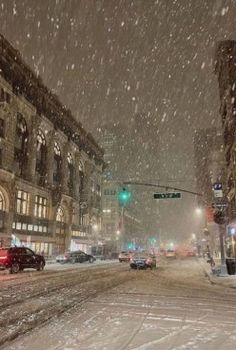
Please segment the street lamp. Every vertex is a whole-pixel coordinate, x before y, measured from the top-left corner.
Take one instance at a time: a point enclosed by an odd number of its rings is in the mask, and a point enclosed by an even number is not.
[[[195,209],[196,214],[201,215],[202,213],[202,209],[198,207],[198,208]]]
[[[196,234],[194,233],[192,233],[191,238],[192,236],[192,240],[196,240]]]

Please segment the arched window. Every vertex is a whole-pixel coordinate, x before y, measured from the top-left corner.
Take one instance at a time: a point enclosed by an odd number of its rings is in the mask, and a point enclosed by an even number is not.
[[[80,185],[79,190],[80,202],[80,206],[79,221],[82,226],[84,223],[84,209],[86,206],[86,202],[85,204],[86,198],[86,197],[84,193],[84,167],[82,162],[79,162],[79,177]]]
[[[55,142],[54,145],[54,152],[53,169],[53,180],[54,184],[58,185],[60,183],[61,179],[61,168],[62,162],[61,151],[59,146],[57,142]]]
[[[74,187],[74,164],[73,159],[71,153],[68,153],[67,157],[68,173],[68,186],[70,195],[73,195]]]
[[[63,210],[61,206],[59,206],[57,210],[56,216],[56,220],[57,222],[61,222],[64,223],[65,221],[65,215]]]
[[[65,220],[65,215],[64,211],[61,206],[59,206],[56,213],[56,234],[59,235],[65,236],[65,230],[66,224],[65,225],[66,218]]]
[[[44,135],[42,131],[39,128],[37,135],[37,140],[36,159],[36,172],[39,176],[38,179],[38,184],[43,185],[44,183],[46,172],[46,165],[47,153],[46,140]]]
[[[83,166],[82,162],[80,160],[79,165],[79,171],[82,172],[83,172],[84,167]]]
[[[16,165],[16,169],[17,175],[23,175],[23,170],[24,172],[27,163],[27,159],[28,139],[28,131],[26,122],[22,114],[18,113],[17,116],[16,130],[15,143],[15,154],[14,156]]]
[[[0,189],[0,211],[6,211],[6,201],[3,193]]]

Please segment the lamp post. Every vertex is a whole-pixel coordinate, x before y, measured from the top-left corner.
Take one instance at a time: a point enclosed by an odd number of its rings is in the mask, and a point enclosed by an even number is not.
[[[204,226],[206,226],[206,218],[203,219],[203,213],[204,215],[203,208],[199,207],[198,206],[195,210],[195,214],[197,218],[198,224],[197,235],[196,233],[195,237],[197,241],[197,246],[198,256],[202,255],[201,254],[201,250],[203,250],[203,247],[201,247],[207,243],[204,244],[202,243],[207,241],[205,240],[204,242],[202,239],[202,234],[200,233],[204,232]],[[199,224],[199,220],[201,219],[201,224]]]

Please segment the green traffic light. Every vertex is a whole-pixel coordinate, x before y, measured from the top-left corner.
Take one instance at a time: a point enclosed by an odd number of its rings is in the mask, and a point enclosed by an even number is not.
[[[123,205],[129,203],[129,202],[131,198],[131,192],[130,192],[125,189],[124,189],[118,193],[118,199],[121,205],[122,203]]]

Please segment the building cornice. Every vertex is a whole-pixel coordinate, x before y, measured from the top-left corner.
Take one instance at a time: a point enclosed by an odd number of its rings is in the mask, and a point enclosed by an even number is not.
[[[60,102],[59,98],[43,84],[42,79],[34,73],[31,69],[23,60],[19,52],[0,34],[0,73],[5,80],[12,86],[13,93],[16,95],[23,95],[36,109],[38,115],[43,115],[51,121],[56,129],[59,129],[81,149],[85,151],[96,163],[103,164],[103,150],[100,148],[91,134],[86,132],[81,123],[74,118],[70,110]]]

